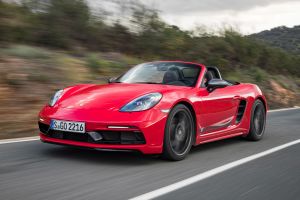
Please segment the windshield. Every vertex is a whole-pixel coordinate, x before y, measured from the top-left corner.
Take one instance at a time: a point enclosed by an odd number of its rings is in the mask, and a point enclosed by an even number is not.
[[[158,84],[174,85],[183,86],[189,86],[191,87],[195,85],[197,81],[199,73],[201,68],[197,65],[177,62],[155,62],[151,63],[146,63],[138,65],[134,67],[127,72],[116,80],[116,82],[127,83],[137,83]]]

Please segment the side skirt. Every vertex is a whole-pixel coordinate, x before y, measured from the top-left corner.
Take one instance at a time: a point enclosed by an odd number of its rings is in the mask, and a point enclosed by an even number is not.
[[[217,137],[210,139],[199,141],[201,142],[196,145],[201,144],[202,144],[211,142],[225,139],[235,137],[240,136],[244,134],[243,132],[240,132],[232,134],[219,137]]]
[[[239,127],[238,127],[235,125],[232,126],[229,126],[227,130],[218,131],[205,134],[198,133],[196,140],[195,146],[199,144],[201,144],[214,141],[220,140],[233,137],[245,135],[243,134],[247,133],[247,129]]]

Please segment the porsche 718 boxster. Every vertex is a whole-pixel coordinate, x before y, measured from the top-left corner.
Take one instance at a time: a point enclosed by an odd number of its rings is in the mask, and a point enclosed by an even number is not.
[[[139,151],[145,154],[160,154],[164,157],[171,160],[181,160],[186,157],[192,146],[227,138],[238,136],[255,141],[260,140],[263,136],[265,128],[267,106],[266,99],[257,85],[248,83],[241,83],[223,80],[217,67],[210,67],[195,63],[178,61],[158,61],[137,65],[119,77],[110,79],[107,84],[102,85],[92,84],[84,84],[72,86],[58,91],[54,94],[48,104],[43,107],[39,114],[40,139],[44,142],[58,144],[91,148],[95,149]]]

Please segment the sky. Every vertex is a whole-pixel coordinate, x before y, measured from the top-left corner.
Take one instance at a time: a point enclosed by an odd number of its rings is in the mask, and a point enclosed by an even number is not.
[[[214,32],[228,26],[232,27],[245,35],[258,32],[280,26],[292,27],[296,25],[300,25],[300,0],[86,0],[92,8],[111,11],[113,12],[117,9],[112,2],[120,2],[124,4],[128,4],[132,1],[139,1],[144,4],[159,11],[159,13],[163,20],[170,24],[175,25],[184,30],[191,30],[197,27],[204,27],[206,30]],[[6,0],[9,1],[21,1],[19,0]]]
[[[266,30],[279,26],[293,27],[295,25],[300,25],[300,0],[140,0],[145,4],[159,10],[161,17],[167,22],[171,24],[176,25],[185,30],[190,30],[198,26],[203,26],[210,30],[218,30],[225,26],[231,26],[238,30],[244,34],[249,34]]]

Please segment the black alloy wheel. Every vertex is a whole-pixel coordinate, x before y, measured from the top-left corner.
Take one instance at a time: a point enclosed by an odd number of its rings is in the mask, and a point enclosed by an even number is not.
[[[184,159],[189,152],[193,144],[195,136],[195,125],[193,117],[190,110],[184,105],[178,103],[171,111],[168,117],[167,123],[166,123],[164,140],[163,155],[167,159],[176,161]]]
[[[265,131],[266,119],[266,110],[264,105],[262,101],[260,100],[256,100],[253,105],[252,107],[251,116],[250,126],[250,130],[246,138],[253,141],[257,141],[261,139],[262,139],[263,136]]]

